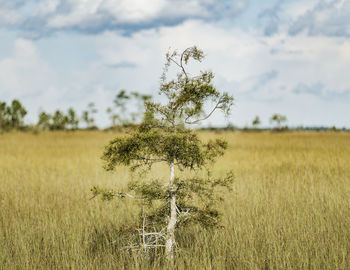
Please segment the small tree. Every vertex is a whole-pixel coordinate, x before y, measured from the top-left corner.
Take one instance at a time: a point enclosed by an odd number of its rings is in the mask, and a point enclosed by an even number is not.
[[[141,94],[135,91],[129,93],[125,90],[121,89],[115,97],[114,101],[114,107],[108,107],[107,112],[112,123],[113,128],[117,125],[117,121],[120,126],[127,126],[127,125],[139,123],[142,119],[145,109],[145,103],[151,99],[151,95],[147,95]]]
[[[26,110],[18,100],[14,99],[11,104],[12,105],[7,108],[7,112],[9,116],[10,120],[10,124],[11,128],[15,129],[19,129],[23,127],[24,123],[24,117],[27,113],[27,111]]]
[[[70,129],[73,130],[79,129],[78,128],[79,120],[76,113],[73,108],[69,108],[68,110],[67,117],[67,124],[68,124]]]
[[[281,130],[281,124],[287,121],[287,120],[286,116],[279,114],[273,114],[270,119],[270,123],[276,123],[276,129]]]
[[[109,116],[109,118],[111,121],[111,127],[114,128],[116,127],[118,116],[119,115],[115,114],[114,109],[112,107],[108,107],[106,111]]]
[[[43,111],[42,110],[39,114],[39,118],[38,120],[37,127],[42,130],[46,130],[50,129],[51,124],[50,122],[52,118],[53,117],[49,114]]]
[[[133,97],[136,102],[137,111],[131,112],[132,123],[136,123],[142,119],[142,117],[144,114],[145,106],[146,102],[150,101],[152,97],[151,95],[147,95],[141,94],[137,92],[133,91],[132,93],[131,91],[131,97]]]
[[[225,141],[218,139],[205,143],[201,142],[197,134],[190,129],[191,125],[196,124],[210,117],[218,109],[228,114],[234,99],[226,93],[220,94],[212,84],[214,76],[211,71],[203,71],[197,76],[191,76],[186,69],[190,59],[201,62],[204,57],[203,52],[196,47],[191,47],[180,53],[176,51],[167,53],[165,67],[161,79],[160,92],[167,100],[166,104],[151,102],[147,102],[144,120],[130,135],[115,138],[106,147],[103,157],[106,163],[105,168],[109,170],[116,170],[118,165],[129,166],[133,171],[142,168],[150,170],[153,164],[163,162],[169,166],[170,176],[168,180],[152,179],[147,180],[129,181],[127,192],[104,189],[96,186],[92,190],[94,196],[100,195],[107,200],[115,197],[141,199],[144,203],[144,211],[142,217],[142,238],[140,247],[144,249],[160,246],[164,246],[168,260],[173,263],[176,244],[176,229],[196,222],[207,228],[218,224],[219,214],[215,206],[221,195],[214,192],[217,187],[230,188],[233,180],[232,172],[223,177],[213,178],[208,166],[219,156],[223,155],[227,145]],[[167,80],[167,73],[169,68],[173,63],[180,71],[175,79]],[[207,103],[212,104],[214,108],[206,114],[204,108]],[[194,172],[193,177],[186,177],[181,174],[186,170]],[[201,177],[200,169],[207,169],[206,177]],[[146,232],[154,227],[156,231]],[[177,176],[174,168],[178,168]]]
[[[50,129],[53,130],[65,130],[67,125],[68,119],[68,117],[64,115],[64,114],[62,111],[58,110],[56,110],[52,117],[52,122],[50,126]]]
[[[130,100],[130,96],[127,94],[126,90],[123,89],[119,91],[119,92],[115,97],[115,98],[113,101],[116,108],[117,109],[116,120],[118,120],[119,124],[122,125],[128,124],[129,122],[126,104]]]
[[[6,102],[0,102],[0,130],[3,131],[7,131],[13,129],[17,130],[23,128],[24,126],[24,118],[27,113],[26,109],[23,106],[17,99],[14,99],[9,106],[8,104],[7,106]]]
[[[252,122],[253,127],[256,129],[258,128],[258,127],[261,123],[260,119],[257,115]]]
[[[94,122],[95,124],[95,120],[93,115],[97,113],[97,109],[95,108],[95,104],[92,102],[91,101],[88,105],[88,106],[87,110],[83,111],[82,115],[82,119],[86,124],[86,128],[91,129],[95,127]]]
[[[8,109],[6,102],[0,102],[0,131],[4,131],[8,130],[10,123],[8,116]]]

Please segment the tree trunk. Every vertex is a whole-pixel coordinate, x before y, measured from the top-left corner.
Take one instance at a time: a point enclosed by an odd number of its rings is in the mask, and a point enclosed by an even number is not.
[[[176,196],[174,188],[174,177],[175,177],[174,173],[175,169],[174,163],[173,161],[170,165],[170,186],[171,190],[170,199],[170,216],[169,221],[167,226],[166,245],[166,255],[168,260],[172,265],[174,262],[174,254],[176,241],[175,240],[175,227],[177,222],[176,203]]]

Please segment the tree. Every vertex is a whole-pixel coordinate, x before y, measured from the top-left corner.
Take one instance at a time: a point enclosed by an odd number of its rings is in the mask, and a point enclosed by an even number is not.
[[[133,97],[136,102],[137,111],[131,112],[132,123],[135,123],[141,120],[144,113],[145,107],[146,102],[150,101],[152,97],[151,95],[147,95],[141,94],[137,92],[133,91],[132,93],[131,91],[131,97]]]
[[[51,124],[50,122],[52,118],[53,117],[49,114],[43,111],[39,113],[39,117],[37,125],[38,128],[42,130],[46,130],[50,129]]]
[[[145,107],[145,103],[151,99],[152,95],[147,95],[141,94],[135,91],[129,93],[123,89],[115,96],[114,103],[114,107],[107,108],[107,112],[112,123],[112,127],[116,127],[117,123],[121,126],[126,126],[131,124],[135,124],[141,121],[144,113]],[[137,109],[135,110],[129,109],[131,108]]]
[[[252,123],[253,126],[256,130],[257,128],[261,123],[260,119],[257,115],[254,120],[253,119]]]
[[[14,99],[11,104],[12,105],[7,108],[7,113],[10,119],[10,124],[11,128],[15,129],[19,129],[23,127],[24,123],[23,119],[27,112],[26,110],[18,100]]]
[[[65,130],[68,121],[68,117],[63,114],[64,113],[57,109],[52,117],[52,123],[50,127],[51,130]]]
[[[106,111],[109,116],[109,118],[111,121],[111,127],[114,128],[116,127],[118,116],[119,115],[115,114],[114,109],[112,107],[108,107]]]
[[[68,110],[67,119],[67,124],[69,125],[70,129],[74,130],[78,129],[79,120],[76,114],[76,113],[73,108],[69,108]]]
[[[274,123],[275,121],[276,125],[276,128],[279,130],[281,130],[281,125],[282,123],[287,121],[287,120],[286,116],[279,114],[273,114],[270,119],[270,123]]]
[[[7,131],[13,129],[20,129],[24,127],[24,118],[27,113],[26,109],[23,106],[17,99],[14,99],[9,106],[8,104],[7,106],[6,102],[0,102],[0,130],[5,131]]]
[[[0,102],[0,131],[4,131],[8,129],[9,127],[8,111],[6,102]]]
[[[145,249],[164,245],[167,259],[173,264],[176,244],[176,233],[178,228],[197,223],[207,228],[218,225],[219,219],[219,213],[215,206],[220,198],[220,193],[215,192],[217,187],[231,188],[233,177],[231,172],[222,177],[213,177],[209,169],[210,165],[217,157],[222,156],[228,144],[221,139],[211,140],[205,143],[200,140],[197,133],[191,130],[190,126],[209,118],[216,110],[220,110],[228,114],[234,99],[226,93],[221,94],[212,83],[215,74],[209,71],[203,71],[197,76],[191,76],[186,69],[190,59],[200,62],[205,58],[203,52],[196,47],[189,47],[181,53],[175,51],[167,53],[164,71],[161,77],[160,94],[167,100],[166,104],[148,101],[143,122],[128,135],[116,138],[107,145],[103,156],[106,170],[118,170],[118,165],[129,166],[132,172],[143,168],[145,172],[149,172],[155,163],[163,162],[168,165],[170,175],[169,179],[150,179],[134,180],[130,181],[125,192],[102,188],[95,186],[92,190],[94,196],[101,195],[105,199],[109,200],[115,197],[124,198],[129,197],[143,201],[142,222],[142,237],[139,247]],[[171,64],[180,70],[174,79],[168,81],[167,74]],[[205,112],[206,104],[214,104],[210,112]],[[184,176],[185,171],[191,172],[192,177]],[[154,227],[156,231],[146,232]],[[179,169],[175,176],[175,168]],[[200,176],[206,171],[205,177]]]
[[[95,108],[95,104],[92,102],[91,101],[88,105],[88,106],[87,110],[83,111],[82,118],[82,120],[86,123],[86,127],[89,129],[91,129],[95,127],[94,124],[95,120],[93,116],[93,115],[97,113],[97,109]]]
[[[127,116],[126,118],[127,112],[126,103],[130,100],[130,96],[125,92],[127,91],[123,89],[119,91],[119,92],[115,97],[115,98],[113,101],[115,106],[117,110],[116,118],[121,126],[122,125],[128,124],[129,121]]]

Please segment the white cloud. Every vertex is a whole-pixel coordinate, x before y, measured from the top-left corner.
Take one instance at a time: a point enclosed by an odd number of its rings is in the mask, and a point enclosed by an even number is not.
[[[60,3],[60,0],[46,0],[41,2],[40,2],[36,8],[33,14],[35,16],[46,16],[46,15],[54,13],[57,9]]]
[[[14,25],[18,23],[21,19],[21,17],[18,13],[13,10],[8,9],[0,8],[0,25]]]
[[[21,19],[22,18],[20,14],[16,9],[22,5],[23,5],[22,1],[20,0],[14,0],[10,1],[4,0],[0,0],[0,26],[3,25],[11,26],[17,24]]]
[[[36,95],[42,92],[44,85],[45,87],[50,80],[53,84],[53,75],[52,71],[44,60],[40,56],[35,46],[32,41],[21,39],[17,39],[14,44],[14,48],[11,56],[0,61],[0,84],[3,95],[12,96],[14,97],[18,95]]]
[[[281,112],[290,116],[290,124],[327,124],[331,125],[335,123],[350,125],[349,120],[341,117],[329,119],[338,113],[341,108],[345,108],[350,96],[350,86],[347,73],[350,67],[350,40],[343,38],[317,37],[305,35],[291,36],[282,33],[269,37],[253,30],[249,32],[233,29],[223,29],[212,24],[191,20],[175,27],[163,27],[158,30],[144,30],[127,37],[114,32],[107,32],[100,36],[97,43],[101,57],[101,65],[113,66],[115,64],[128,62],[135,63],[136,66],[115,71],[115,78],[123,88],[148,92],[152,90],[156,93],[165,53],[169,47],[182,49],[195,44],[202,48],[207,55],[206,61],[200,66],[212,69],[217,76],[216,83],[220,89],[229,91],[238,99],[234,111],[233,120],[242,125],[248,116],[252,118],[257,112],[266,115],[276,112]],[[330,109],[334,103],[338,104],[333,113],[324,111],[324,108]],[[220,116],[216,116],[215,123],[224,123]],[[249,115],[243,105],[251,109]],[[255,110],[254,106],[259,107],[261,111]],[[311,104],[309,109],[306,104]]]
[[[142,0],[41,0],[36,2],[33,12],[22,20],[20,26],[24,33],[32,37],[39,37],[56,30],[66,29],[94,33],[102,32],[107,29],[120,29],[127,33],[142,29],[165,25],[175,25],[192,18],[207,20],[228,18],[231,19],[241,13],[247,6],[246,0],[229,0],[225,1],[205,0],[150,0],[146,1]],[[25,0],[16,0],[23,3]]]
[[[311,36],[304,33],[291,37],[285,30],[268,37],[258,30],[243,31],[237,28],[222,28],[217,24],[200,20],[188,20],[178,25],[138,31],[126,36],[122,32],[108,31],[100,34],[84,36],[84,41],[94,46],[99,58],[86,63],[83,69],[70,70],[70,79],[60,78],[60,72],[44,60],[36,48],[33,41],[17,40],[13,54],[0,62],[0,89],[8,89],[7,96],[13,91],[25,104],[29,104],[36,114],[41,103],[45,109],[74,107],[81,111],[89,101],[95,101],[101,112],[98,119],[104,126],[107,122],[104,112],[106,107],[111,105],[111,101],[118,90],[122,88],[139,91],[156,95],[165,54],[169,47],[181,49],[197,44],[208,55],[205,61],[191,70],[192,73],[200,67],[212,69],[216,75],[216,83],[219,89],[231,92],[237,99],[232,120],[235,124],[244,125],[258,113],[268,124],[267,118],[274,112],[286,114],[290,120],[289,124],[295,125],[302,124],[350,125],[349,119],[344,118],[344,112],[349,113],[350,84],[347,72],[350,67],[350,40],[343,37]],[[221,115],[216,115],[211,122],[225,124]],[[54,2],[45,10],[55,10],[59,8]],[[67,59],[67,69],[70,69],[69,59]],[[95,9],[90,7],[94,15]],[[153,12],[151,6],[149,15]]]
[[[304,31],[311,35],[343,36],[348,38],[350,35],[350,1],[338,0],[321,0],[320,2],[311,9],[310,9],[300,16],[294,21],[289,29],[289,33],[293,35],[297,34]]]

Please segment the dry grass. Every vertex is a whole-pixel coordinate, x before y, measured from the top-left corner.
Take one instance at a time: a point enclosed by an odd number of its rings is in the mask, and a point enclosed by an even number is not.
[[[178,238],[181,247],[176,262],[177,269],[350,269],[350,133],[202,133],[203,138],[218,136],[225,137],[229,142],[229,152],[214,166],[217,173],[233,169],[236,175],[233,193],[227,194],[227,198],[222,207],[224,228],[217,231],[204,231],[198,228],[193,228],[182,233]],[[74,133],[43,133],[38,135],[16,133],[0,135],[0,269],[158,269],[163,267],[161,259],[145,260],[120,249],[122,242],[118,229],[136,221],[136,206],[129,202],[103,202],[97,199],[90,200],[90,188],[97,184],[104,186],[122,186],[128,178],[127,169],[121,169],[115,174],[104,172],[99,158],[106,143],[116,135],[100,132],[78,132]],[[168,174],[163,170],[154,173]]]

